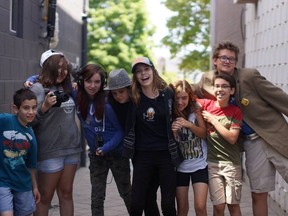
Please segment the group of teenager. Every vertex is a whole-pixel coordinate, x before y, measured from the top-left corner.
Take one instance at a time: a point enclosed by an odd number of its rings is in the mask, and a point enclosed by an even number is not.
[[[255,69],[240,69],[236,68],[240,48],[228,41],[224,41],[215,47],[212,58],[215,70],[203,74],[200,83],[192,84],[183,79],[168,85],[159,74],[151,60],[146,57],[136,58],[131,64],[132,79],[124,69],[115,69],[107,75],[105,69],[99,64],[86,64],[76,75],[77,88],[71,82],[71,66],[62,52],[48,50],[42,54],[40,64],[42,69],[40,74],[29,78],[25,84],[28,88],[17,91],[14,96],[13,110],[16,114],[0,114],[1,163],[0,184],[0,216],[25,215],[48,216],[49,210],[54,193],[58,195],[61,215],[74,215],[73,196],[73,183],[80,157],[81,149],[79,128],[76,123],[77,115],[89,148],[91,192],[91,215],[104,215],[104,204],[108,171],[111,170],[120,195],[123,199],[129,215],[140,216],[144,213],[148,216],[161,216],[157,203],[157,192],[160,187],[162,214],[166,216],[181,216],[188,215],[189,207],[189,186],[191,181],[194,194],[194,208],[197,216],[207,215],[206,203],[208,191],[213,204],[213,216],[224,215],[226,203],[231,216],[241,215],[240,205],[242,181],[242,170],[241,153],[244,149],[247,174],[249,178],[252,195],[253,216],[268,216],[268,192],[275,189],[275,170],[288,182],[288,125],[284,115],[288,116],[288,95],[268,81]],[[133,166],[133,174],[131,183],[129,158]]]

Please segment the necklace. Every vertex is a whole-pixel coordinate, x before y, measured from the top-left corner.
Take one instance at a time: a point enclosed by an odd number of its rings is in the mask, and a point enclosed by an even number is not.
[[[156,92],[152,92],[155,94],[150,98],[154,99],[158,97],[159,95],[159,91],[157,90]]]
[[[157,90],[153,91],[144,91],[146,92],[142,91],[142,92],[146,97],[150,99],[154,99],[158,97],[159,95],[159,91]]]

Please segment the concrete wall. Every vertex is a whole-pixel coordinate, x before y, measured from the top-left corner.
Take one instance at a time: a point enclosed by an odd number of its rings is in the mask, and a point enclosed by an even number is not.
[[[246,17],[245,24],[246,22],[246,39],[245,37],[246,63],[246,67],[255,67],[269,80],[274,83],[288,93],[288,36],[288,0],[277,0],[273,1],[265,0],[258,0],[258,4],[247,4]]]
[[[41,26],[43,26],[40,3],[40,0],[35,0],[23,1],[23,15],[22,19],[23,23],[23,33],[20,37],[10,32],[10,23],[9,19],[10,13],[10,0],[0,0],[0,68],[0,112],[10,112],[13,93],[18,89],[22,87],[22,84],[27,77],[40,72],[39,61],[42,53],[49,48],[48,40],[40,37],[41,33]],[[67,56],[70,61],[79,63],[81,52],[81,36],[82,14],[83,1],[75,0],[57,0],[57,11],[59,15],[59,41],[55,49],[60,50]]]
[[[243,23],[244,21],[244,11],[245,7],[241,4],[234,4],[232,0],[211,0],[211,45],[212,47],[218,43],[224,40],[229,40],[236,44],[240,49],[239,60],[237,64],[238,67],[242,67],[244,64],[243,60],[244,54],[244,41],[245,27]],[[212,69],[212,63],[211,66]]]

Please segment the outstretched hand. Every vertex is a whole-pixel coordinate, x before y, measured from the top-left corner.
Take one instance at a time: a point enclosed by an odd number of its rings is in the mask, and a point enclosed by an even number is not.
[[[33,83],[29,81],[25,81],[23,84],[24,88],[28,88],[32,87]]]

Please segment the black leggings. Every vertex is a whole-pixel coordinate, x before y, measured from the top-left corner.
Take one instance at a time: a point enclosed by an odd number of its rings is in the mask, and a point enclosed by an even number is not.
[[[161,192],[161,204],[162,212],[164,216],[175,216],[176,214],[175,202],[176,180],[176,175],[175,168],[172,163],[170,153],[167,151],[136,151],[133,160],[133,171],[132,192],[131,215],[134,216],[141,216],[146,205],[147,204],[147,200],[151,194],[149,193],[155,193],[156,197],[156,191],[153,192],[153,188],[157,187],[157,179],[158,179]]]

